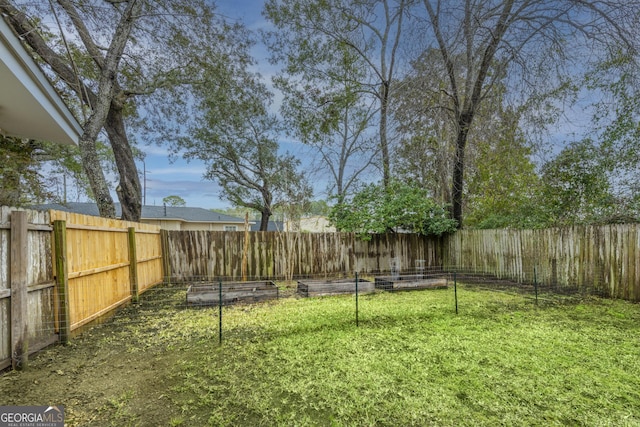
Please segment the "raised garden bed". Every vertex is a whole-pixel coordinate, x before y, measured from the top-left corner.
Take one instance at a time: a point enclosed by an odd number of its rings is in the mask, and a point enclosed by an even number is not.
[[[222,282],[222,305],[229,305],[239,303],[251,303],[278,298],[278,287],[271,281],[253,281],[251,282]],[[188,286],[186,298],[187,305],[196,306],[219,305],[220,301],[220,291],[218,283],[200,284]]]
[[[387,291],[411,290],[426,289],[432,289],[447,288],[447,278],[443,276],[427,276],[420,274],[416,274],[414,275],[384,276],[375,278],[375,288]]]
[[[297,293],[302,296],[307,297],[347,294],[355,294],[355,279],[337,279],[335,280],[322,281],[318,280],[310,280],[298,281],[297,286]],[[358,293],[370,293],[375,291],[374,283],[367,280],[358,279]]]

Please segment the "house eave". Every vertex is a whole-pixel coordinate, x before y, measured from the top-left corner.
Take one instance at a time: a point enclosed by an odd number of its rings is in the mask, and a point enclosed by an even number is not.
[[[33,58],[28,53],[21,42],[2,16],[0,20],[0,80],[1,84],[0,97],[0,131],[3,135],[21,137],[64,144],[77,144],[83,129]]]

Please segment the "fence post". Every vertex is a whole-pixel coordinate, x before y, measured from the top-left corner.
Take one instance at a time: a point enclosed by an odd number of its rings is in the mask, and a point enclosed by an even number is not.
[[[359,327],[359,315],[358,296],[358,283],[359,281],[358,272],[355,272],[355,292],[356,312],[356,326]]]
[[[538,288],[537,273],[536,268],[534,265],[533,272],[534,279],[535,295],[535,302],[537,306],[538,304]]]
[[[27,290],[29,254],[28,241],[28,226],[27,211],[13,211],[11,215],[11,239],[10,262],[11,304],[11,350],[12,368],[17,370],[26,368],[28,364],[28,295]]]
[[[221,346],[222,342],[222,325],[223,327],[222,320],[223,311],[222,309],[223,305],[222,296],[222,282],[223,281],[219,280],[219,288],[218,286],[219,294],[219,343]]]
[[[170,283],[171,279],[171,268],[169,246],[169,234],[167,230],[162,229],[160,230],[161,242],[162,262],[163,274],[165,283]]]
[[[136,236],[135,227],[128,227],[128,237],[129,259],[129,270],[131,293],[131,298],[133,303],[139,303],[139,288],[137,266]]]
[[[455,270],[453,273],[454,285],[454,289],[455,307],[455,312],[457,316],[458,314],[458,305],[457,286],[457,275]]]
[[[59,323],[59,331],[60,341],[64,344],[68,344],[70,339],[70,320],[69,301],[68,272],[67,253],[66,230],[66,222],[63,220],[56,220],[54,223],[54,244],[55,256],[56,278],[56,289],[58,294],[59,306],[59,311],[58,315]]]

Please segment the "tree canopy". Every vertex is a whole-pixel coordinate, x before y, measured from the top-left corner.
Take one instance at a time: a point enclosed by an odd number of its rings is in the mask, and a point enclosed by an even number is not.
[[[83,119],[83,134],[79,144],[85,173],[102,216],[115,217],[115,211],[109,185],[100,162],[97,140],[102,131],[106,133],[117,169],[119,181],[115,189],[121,202],[124,219],[135,220],[140,218],[141,190],[130,134],[132,128],[143,138],[151,127],[155,136],[167,128],[159,125],[190,114],[187,107],[194,83],[200,83],[203,70],[224,70],[246,60],[231,53],[237,45],[245,43],[246,36],[241,25],[229,25],[215,13],[213,4],[203,0],[162,0],[84,1],[64,0],[36,3],[19,0],[0,0],[0,8],[10,24],[54,75],[63,92],[75,94],[81,105],[75,105]],[[44,26],[44,21],[58,24],[51,27]]]
[[[163,204],[174,207],[184,207],[186,206],[186,202],[182,197],[175,195],[171,195],[163,198]]]
[[[191,127],[188,136],[181,138],[175,148],[181,150],[186,159],[200,159],[208,164],[205,178],[217,181],[222,189],[220,197],[231,202],[233,206],[240,206],[252,209],[262,213],[260,231],[266,231],[270,217],[276,208],[285,204],[302,203],[311,197],[312,191],[303,173],[297,171],[300,161],[288,153],[282,154],[278,152],[277,136],[280,129],[280,122],[268,109],[272,95],[263,84],[258,81],[257,76],[245,70],[237,69],[222,82],[208,81],[206,76],[196,103],[202,112],[202,122]]]
[[[310,178],[301,168],[316,170],[334,202],[332,217],[339,227],[360,233],[402,231],[437,234],[456,227],[527,227],[629,221],[640,218],[640,155],[640,70],[638,58],[640,0],[575,1],[527,0],[408,0],[358,1],[265,0],[263,14],[273,27],[261,34],[273,64],[280,66],[270,81],[253,71],[258,67],[251,54],[257,36],[242,24],[218,15],[214,3],[207,0],[54,0],[40,3],[23,0],[0,0],[0,10],[32,51],[85,123],[79,154],[47,151],[79,183],[87,181],[104,217],[115,214],[110,193],[115,187],[126,219],[139,219],[141,190],[135,163],[137,141],[160,143],[175,157],[205,161],[205,179],[220,185],[220,197],[235,206],[260,211],[264,228],[273,211],[304,212],[311,194]],[[25,169],[3,166],[6,200],[23,201],[54,197],[38,176],[38,156],[44,144],[33,150],[31,141],[4,140],[3,153]],[[313,160],[294,156],[281,148],[285,136],[314,150]],[[103,161],[102,138],[107,142],[115,166],[116,186],[111,183]],[[570,115],[582,115],[589,123],[579,129],[568,120]],[[70,172],[79,156],[85,174]],[[425,215],[438,220],[432,224],[420,222]],[[450,222],[442,221],[442,210],[448,209]]]

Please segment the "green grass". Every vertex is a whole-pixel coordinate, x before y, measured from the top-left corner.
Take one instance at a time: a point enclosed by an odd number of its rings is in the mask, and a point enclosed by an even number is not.
[[[355,326],[353,297],[342,297],[300,300],[290,299],[267,305],[224,309],[224,343],[218,346],[216,309],[188,310],[178,312],[172,321],[183,329],[166,330],[164,336],[188,356],[178,362],[170,398],[182,411],[187,424],[234,425],[420,425],[456,426],[465,425],[613,425],[640,425],[640,306],[618,301],[594,299],[576,304],[536,307],[531,300],[515,295],[462,288],[460,292],[460,315],[455,314],[452,290],[377,294],[360,298],[360,327]]]
[[[0,402],[7,405],[62,404],[70,426],[333,426],[640,426],[640,304],[593,298],[580,300],[544,295],[538,308],[532,299],[520,295],[459,286],[459,315],[455,314],[453,289],[374,294],[360,297],[360,327],[355,327],[354,296],[301,299],[288,298],[256,305],[228,307],[223,310],[223,344],[218,345],[218,308],[184,308],[185,289],[166,286],[144,293],[140,304],[123,308],[112,320],[89,330],[66,346],[51,347],[32,358],[26,371],[11,371],[0,377]]]

